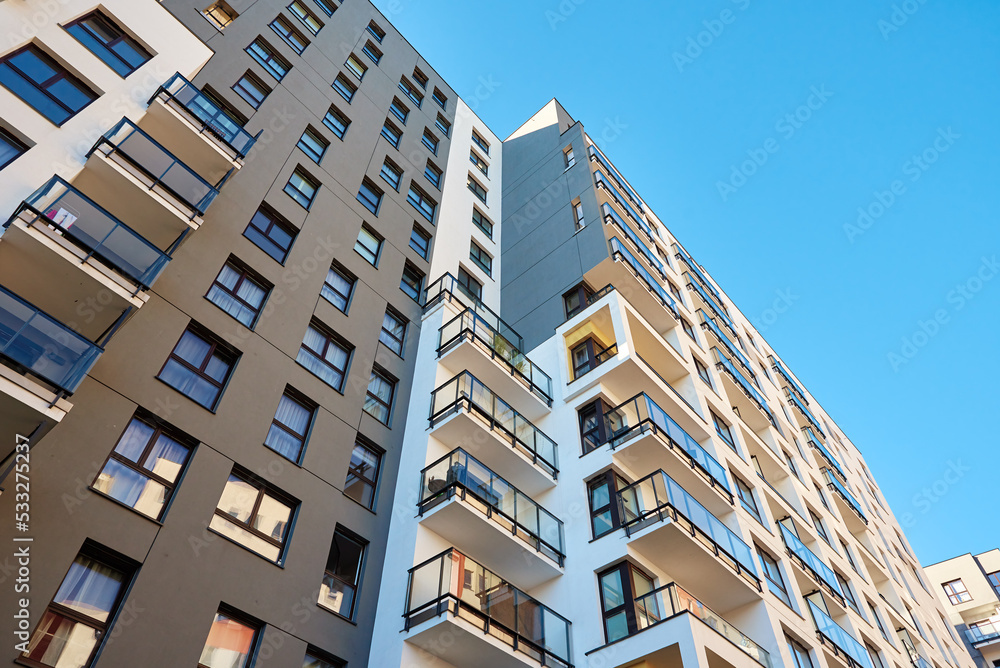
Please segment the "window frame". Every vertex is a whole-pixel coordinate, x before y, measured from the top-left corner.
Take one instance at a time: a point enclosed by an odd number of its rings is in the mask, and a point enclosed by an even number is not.
[[[207,300],[248,329],[253,330],[259,319],[270,293],[274,286],[246,264],[230,254],[204,296]],[[243,321],[222,305],[212,299],[211,294],[216,287],[221,291],[253,313],[253,319],[248,323]],[[259,288],[263,293],[260,304],[255,306],[238,295],[239,290],[244,282],[249,282]],[[227,266],[240,275],[235,286],[231,289],[220,283],[219,278]]]
[[[432,95],[432,99],[440,106],[442,110],[447,110],[447,104],[448,98],[438,87],[434,87]]]
[[[425,164],[424,176],[431,184],[433,186],[439,190],[441,189],[441,180],[443,176],[443,171],[428,158],[426,165]]]
[[[438,203],[422,190],[412,179],[407,196],[407,202],[412,206],[426,219],[434,226]]]
[[[379,365],[375,364],[372,369],[368,385],[366,389],[365,401],[362,408],[363,412],[387,427],[391,427],[391,423],[393,415],[394,400],[396,395],[396,389],[399,381],[387,371]],[[372,386],[376,379],[377,379],[389,386],[389,398],[387,402],[376,394],[372,392]],[[384,420],[379,416],[368,410],[369,404],[369,400],[384,410],[385,416]]]
[[[283,14],[278,14],[268,25],[293,51],[297,55],[301,56],[310,44],[310,40],[295,27]]]
[[[299,230],[269,207],[262,203],[255,212],[244,231],[243,236],[282,266],[287,259]],[[272,244],[277,249],[281,251],[281,247],[267,234],[275,227],[289,235],[288,247],[284,249],[284,253],[280,260],[267,249],[263,247],[252,237],[247,235],[247,231],[252,228],[255,233]],[[269,220],[266,229],[261,229],[253,223],[259,215]]]
[[[223,0],[218,0],[199,13],[220,32],[230,25],[239,15],[228,3]],[[223,23],[212,10],[219,10],[228,20]]]
[[[487,157],[491,156],[490,155],[490,145],[474,128],[472,131],[472,141],[482,150],[483,150]]]
[[[352,74],[357,77],[358,81],[363,81],[364,77],[368,70],[368,67],[352,52],[348,57],[344,64],[347,70]]]
[[[344,619],[353,620],[357,610],[357,605],[365,568],[365,564],[370,545],[368,541],[338,524],[335,529],[331,545],[331,552],[339,535],[359,546],[361,550],[354,582],[349,582],[325,568],[324,575],[335,579],[352,590],[350,609],[347,615],[317,602],[320,607]],[[319,594],[322,595],[322,588]],[[329,555],[327,562],[329,565]]]
[[[472,223],[479,229],[491,240],[493,239],[493,231],[494,225],[490,219],[475,206],[473,206]],[[483,225],[481,221],[485,221],[489,225],[488,229]],[[477,214],[478,216],[480,220],[477,220]]]
[[[1,85],[25,104],[53,124],[60,127],[74,117],[99,98],[101,94],[60,63],[46,51],[32,42],[22,47],[0,57],[0,73],[6,68],[22,83],[67,115],[59,121],[40,109],[14,89],[3,83]],[[55,72],[47,79],[38,83],[17,65],[12,63],[13,59],[24,53],[29,53],[46,67]],[[81,96],[90,98],[87,102],[75,110],[63,102],[48,89],[64,81],[74,88]]]
[[[470,241],[470,259],[482,270],[486,273],[487,277],[492,277],[493,257],[474,241]]]
[[[740,477],[734,474],[730,470],[730,474],[734,481],[737,490],[737,496],[741,505],[759,524],[764,525],[763,519],[760,513],[759,507],[753,493],[753,488]]]
[[[763,548],[754,543],[760,564],[762,573],[768,584],[768,590],[787,606],[792,609],[791,599],[780,566],[780,561]],[[773,579],[771,571],[772,567],[774,571],[773,575],[777,580]]]
[[[366,28],[367,32],[374,36],[377,42],[381,44],[383,41],[386,35],[385,31],[383,30],[372,20],[369,23]]]
[[[62,26],[65,30],[93,54],[124,79],[128,77],[152,59],[154,55],[143,45],[125,30],[111,17],[98,8]],[[119,43],[124,43],[139,55],[144,57],[139,65],[134,66],[112,48]],[[118,32],[117,36],[105,44],[101,36],[86,23],[89,19],[104,24],[102,27],[109,32]],[[78,28],[83,31],[104,50],[100,53],[92,47],[70,28]],[[109,58],[124,67],[124,73],[109,61]]]
[[[320,31],[325,27],[325,24],[321,21],[305,6],[301,0],[293,0],[286,8],[291,14],[291,15],[298,19],[310,34],[317,36]],[[309,22],[308,19],[311,19],[316,25],[315,29]],[[299,8],[297,12],[295,8]]]
[[[4,162],[0,162],[0,171],[4,168],[26,153],[31,147],[13,134],[4,128],[0,126],[0,141],[10,146],[14,155]]]
[[[344,484],[343,494],[359,504],[371,510],[375,508],[379,489],[378,485],[384,457],[385,451],[359,433],[355,439],[348,465],[347,477]],[[374,473],[370,475],[353,465],[354,455],[358,450],[362,450],[372,455],[375,460]],[[352,478],[360,482],[363,489],[370,489],[370,504],[365,504],[363,500],[355,497],[351,492]],[[363,458],[359,457],[359,461],[363,461]]]
[[[296,147],[317,164],[320,164],[330,144],[318,131],[309,124],[304,130],[297,143]],[[317,156],[313,154],[314,148],[308,144],[303,145],[303,140],[308,134],[321,148]]]
[[[419,110],[422,107],[423,97],[409,82],[404,75],[399,82],[398,87],[416,106]]]
[[[785,636],[786,644],[793,659],[794,664],[793,668],[815,668],[810,653],[810,649],[798,641],[792,638],[786,633]]]
[[[592,541],[597,540],[618,530],[623,525],[619,507],[615,500],[618,492],[628,486],[628,482],[620,475],[613,470],[609,469],[586,480],[589,514],[591,529]],[[601,487],[607,487],[609,503],[594,507],[594,492]],[[598,534],[596,519],[605,515],[609,518],[608,528]],[[596,407],[596,402],[592,402],[588,407]]]
[[[440,140],[427,128],[425,127],[421,140],[421,142],[433,155],[437,156],[440,144]]]
[[[264,447],[297,465],[301,465],[316,416],[318,405],[290,386],[286,385],[275,410],[275,414],[269,426],[263,442]],[[305,432],[301,434],[294,432],[290,426],[278,421],[278,412],[281,406],[281,400],[286,398],[306,410],[309,414]],[[268,444],[267,440],[271,432],[271,428],[276,428],[298,441],[299,445],[297,456],[293,458],[289,457]]]
[[[308,325],[296,356],[296,361],[308,371],[339,393],[343,394],[343,388],[349,372],[355,347],[317,319],[313,318]],[[338,385],[334,385],[326,379],[304,365],[297,357],[304,352],[307,353],[341,377]],[[326,354],[330,350],[331,346],[335,346],[345,353],[343,369],[338,369],[326,358]],[[324,339],[323,351],[317,351],[306,345],[305,338],[311,328]]]
[[[407,329],[409,324],[408,320],[391,307],[387,306],[379,336],[379,342],[402,359],[404,356]],[[401,334],[397,336],[394,332],[386,329],[386,319],[391,319],[395,321],[401,329]],[[390,341],[385,341],[387,337]]]
[[[962,578],[958,578],[941,584],[947,596],[952,605],[959,605],[973,600],[972,594],[968,592],[967,588],[964,584]],[[954,583],[958,583],[961,587],[961,590],[958,590]],[[967,595],[967,599],[962,597]]]
[[[296,166],[282,190],[287,195],[294,201],[308,211],[314,202],[317,195],[322,184],[314,178],[300,166]],[[304,182],[314,187],[311,196],[307,196],[304,192],[292,184],[292,179],[297,176]],[[301,201],[295,194],[301,195],[306,202]],[[295,192],[289,192],[290,189]]]
[[[282,565],[291,537],[300,502],[276,487],[237,465],[233,467],[227,478],[226,485],[234,478],[256,489],[257,495],[250,510],[250,514],[245,522],[222,510],[218,506],[225,494],[225,485],[212,515],[218,516],[243,531],[279,549],[278,557],[273,560],[247,545],[209,526],[208,530],[272,563]],[[284,530],[282,539],[276,539],[253,526],[253,521],[257,516],[262,501],[265,495],[290,509],[288,520]]]
[[[399,145],[403,134],[403,132],[394,125],[389,118],[386,118],[380,133],[382,137],[386,139],[389,144],[394,148],[398,150]]]
[[[336,137],[343,141],[351,124],[351,120],[337,108],[331,104],[322,121],[324,126],[331,130]],[[332,121],[338,121],[343,126],[342,129]]]
[[[411,232],[409,247],[415,251],[422,259],[427,260],[429,256],[432,238],[433,237],[415,222]],[[414,245],[414,237],[415,235],[424,241],[424,247],[422,251],[417,245]]]
[[[569,290],[562,294],[562,298],[564,313],[567,321],[589,307],[588,301],[595,293],[585,282],[581,282]],[[569,298],[575,298],[579,300],[579,304],[575,307],[570,307]]]
[[[356,199],[369,211],[377,217],[379,212],[384,195],[384,191],[380,188],[369,178],[366,175],[362,180]]]
[[[474,296],[481,301],[482,297],[483,284],[464,268],[460,265],[458,268],[456,276],[456,282],[466,290],[466,293]]]
[[[394,116],[405,126],[410,112],[409,108],[398,99],[398,97],[394,96],[389,108],[390,112]]]
[[[408,260],[404,262],[404,266],[401,278],[400,289],[409,297],[419,304],[421,295],[424,289],[424,284],[427,276],[411,263]],[[415,289],[417,295],[412,295],[410,291],[403,287],[405,284],[408,288],[411,284],[405,281],[408,271],[420,279]]]
[[[368,263],[377,268],[384,242],[384,238],[367,225],[363,223],[359,231],[354,248],[355,252],[363,258]],[[372,239],[376,244],[374,252],[366,245],[362,243],[362,234],[364,234]],[[359,243],[362,249],[374,257],[370,259],[365,253],[358,249]]]
[[[442,133],[446,137],[450,137],[451,130],[452,124],[442,114],[438,113],[435,120],[435,125]]]
[[[347,314],[351,303],[357,279],[353,274],[345,269],[338,262],[333,262],[328,269],[327,276],[321,289],[321,297],[331,304],[340,312]],[[329,282],[331,272],[337,275],[346,282],[348,286],[346,294],[343,293],[334,285]],[[344,303],[342,308],[338,303],[339,299],[342,299]],[[337,299],[332,298],[327,293],[332,293]]]
[[[291,71],[292,65],[282,56],[264,39],[262,35],[258,35],[244,50],[256,62],[272,77],[279,82]]]
[[[469,172],[467,182],[467,188],[485,205],[487,204],[488,190],[476,179]]]
[[[362,50],[363,53],[377,66],[378,66],[383,55],[383,52],[375,46],[371,40],[367,40],[365,45]]]
[[[470,163],[477,167],[482,174],[488,178],[489,165],[474,149],[470,148]]]
[[[268,96],[273,90],[258,77],[255,73],[248,69],[244,73],[233,85],[231,88],[240,98],[254,109],[258,110]],[[256,92],[261,94],[259,100],[251,93]]]
[[[241,353],[224,342],[218,337],[191,320],[181,334],[157,375],[156,378],[196,404],[214,413],[237,366]],[[202,380],[217,388],[215,396],[210,406],[205,405],[168,381],[163,376],[166,369],[171,360]],[[195,368],[192,363],[175,354],[176,350],[188,332],[210,346],[199,367]],[[214,359],[216,351],[222,351],[219,359],[229,365],[223,381],[217,381],[205,372],[210,361]]]
[[[710,412],[716,432],[729,447],[737,452],[737,448],[735,442],[735,437],[732,432],[731,425],[725,421],[722,417],[710,410]]]
[[[649,582],[650,592],[656,590],[656,579],[643,571],[627,559],[612,566],[597,573],[597,577],[603,629],[606,644],[629,637],[639,632],[635,603],[637,589],[634,578],[637,573]],[[618,578],[622,588],[622,603],[609,609],[602,583],[604,577],[610,575],[617,570]],[[609,634],[608,620],[625,613],[626,631],[624,636],[612,639]]]
[[[357,93],[358,87],[345,76],[342,72],[338,72],[337,76],[331,86],[348,104],[351,104],[354,96]]]
[[[398,193],[404,176],[404,171],[397,165],[386,156],[380,171],[380,177],[387,183]],[[387,171],[395,178],[391,180],[387,175]]]

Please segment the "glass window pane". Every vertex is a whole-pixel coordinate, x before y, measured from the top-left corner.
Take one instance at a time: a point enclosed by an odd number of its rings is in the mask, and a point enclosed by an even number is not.
[[[124,579],[123,573],[82,555],[76,558],[53,599],[54,602],[101,622],[106,622],[113,608]]]
[[[235,620],[221,613],[216,614],[207,640],[200,657],[199,663],[210,668],[243,668],[247,666],[248,660],[253,644],[256,629]]]

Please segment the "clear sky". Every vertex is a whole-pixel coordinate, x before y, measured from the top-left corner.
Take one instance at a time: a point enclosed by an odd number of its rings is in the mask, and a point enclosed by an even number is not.
[[[583,124],[660,218],[712,274],[862,452],[923,564],[1000,546],[1000,515],[996,508],[1000,459],[998,448],[1000,341],[1000,5],[986,0],[888,0],[811,3],[750,0],[671,1],[511,0],[501,3],[446,0],[374,0],[377,5],[498,136],[504,137],[554,96]]]

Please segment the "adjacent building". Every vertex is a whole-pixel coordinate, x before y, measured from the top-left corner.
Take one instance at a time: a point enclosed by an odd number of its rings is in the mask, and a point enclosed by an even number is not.
[[[925,571],[947,613],[949,621],[961,637],[968,651],[981,668],[989,668],[1000,665],[1000,550],[995,549],[976,555],[966,554],[925,567]]]
[[[502,141],[367,0],[293,0],[46,2],[3,0],[0,17],[10,43],[0,51],[0,437],[0,534],[12,540],[0,567],[0,606],[9,611],[4,659],[27,666],[200,666],[205,668],[367,666],[791,666],[795,668],[972,668],[858,449],[573,117],[554,99]]]

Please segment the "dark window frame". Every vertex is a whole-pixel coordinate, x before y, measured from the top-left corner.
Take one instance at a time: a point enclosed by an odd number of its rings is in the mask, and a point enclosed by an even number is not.
[[[299,352],[306,351],[320,363],[324,365],[340,376],[339,385],[333,385],[307,367],[303,366],[308,371],[338,392],[342,394],[354,353],[354,346],[314,317],[307,327],[306,335],[311,328],[324,339],[322,352],[315,350],[306,345],[305,336],[300,344]],[[345,353],[343,369],[339,369],[326,359],[326,354],[331,346],[335,346]]]
[[[178,339],[156,377],[168,386],[200,406],[214,413],[234,372],[240,357],[241,353],[195,322],[191,321]],[[218,389],[210,406],[206,406],[166,380],[162,377],[164,372],[171,360],[199,378]],[[195,368],[192,364],[175,353],[177,349],[187,332],[191,334],[210,346],[199,367]],[[221,351],[219,359],[228,365],[225,377],[222,381],[217,381],[205,372],[209,363],[214,359],[216,351]]]
[[[424,288],[424,283],[427,276],[411,263],[407,260],[404,264],[403,272],[401,278],[400,289],[408,296],[419,304],[421,295]],[[408,271],[415,275],[419,279],[415,288],[413,288],[416,292],[416,296],[407,288],[411,288],[410,281],[406,281]],[[406,284],[406,288],[402,287]]]
[[[606,643],[620,638],[611,639],[609,635],[608,620],[624,613],[626,621],[626,633],[623,637],[630,637],[639,631],[635,603],[637,589],[634,578],[637,573],[649,581],[650,591],[655,590],[656,579],[643,571],[630,561],[625,560],[598,573],[597,576],[603,628]],[[617,571],[622,587],[622,603],[609,609],[605,596],[604,588],[601,584],[603,578]]]
[[[271,28],[297,55],[301,56],[306,48],[311,44],[310,40],[303,35],[284,15],[280,14],[268,24]]]
[[[263,445],[280,456],[284,457],[297,465],[301,465],[316,416],[318,404],[290,386],[286,385],[268,429],[268,433],[265,437]],[[309,412],[309,419],[304,433],[300,434],[294,432],[290,426],[279,421],[277,412],[281,404],[281,398],[287,398]],[[298,455],[293,459],[269,445],[267,441],[271,427],[275,427],[299,442]]]
[[[406,335],[409,321],[390,306],[387,306],[379,336],[379,342],[402,359],[405,347]],[[402,334],[398,335],[394,332],[386,329],[386,319],[388,318],[395,320],[402,330]]]
[[[297,229],[272,209],[262,203],[252,217],[243,235],[261,250],[274,260],[283,265],[286,260],[298,233]],[[257,240],[246,233],[252,228],[256,234],[273,245],[276,250],[282,250],[281,246],[268,235],[271,230],[276,228],[286,233],[290,237],[287,248],[283,249],[283,254],[280,259],[273,253],[259,244]],[[262,229],[253,223],[259,215],[269,220],[267,227]]]
[[[299,166],[296,166],[282,190],[287,195],[294,201],[308,211],[314,202],[317,195],[322,184],[310,174]],[[313,187],[313,192],[311,196],[306,196],[305,192],[300,190],[292,184],[292,178],[297,175],[301,179]],[[305,203],[298,198],[296,194],[301,196]]]
[[[232,317],[252,331],[259,319],[265,304],[274,286],[248,265],[233,255],[230,255],[206,292],[205,297],[218,308]],[[221,291],[249,310],[253,312],[253,319],[248,323],[244,322],[211,297],[212,289],[217,287]],[[263,291],[260,306],[255,306],[237,295],[244,282],[249,282],[256,286]],[[231,289],[219,282],[219,277],[227,266],[238,273],[239,277],[235,286]]]
[[[332,131],[337,138],[343,141],[351,124],[351,120],[332,104],[326,113],[322,121],[325,126]],[[335,120],[339,125],[334,123]]]
[[[111,17],[100,10],[95,10],[63,26],[66,31],[120,76],[126,78],[152,59],[154,55],[127,32]],[[144,57],[141,63],[137,65],[130,63],[115,50],[115,46],[122,43],[126,45],[140,56]],[[116,32],[117,36],[110,41],[105,43],[102,36],[89,25],[88,21],[104,24],[100,27],[109,32]],[[92,48],[73,27],[79,29],[96,42],[96,46],[100,47],[104,50],[99,52]],[[116,62],[125,69],[124,73],[111,63]]]
[[[67,115],[59,121],[37,107],[33,103],[5,84],[0,84],[28,106],[58,127],[60,127],[81,112],[102,95],[71,72],[48,53],[33,43],[32,43],[0,57],[0,79],[4,69],[9,70],[22,83],[40,95]],[[46,67],[55,72],[47,79],[38,83],[17,65],[10,62],[16,57],[29,52]],[[89,100],[76,110],[64,103],[53,93],[48,90],[63,81],[68,82],[76,91]]]
[[[296,145],[304,154],[318,164],[320,164],[330,144],[315,128],[310,125],[305,128]],[[315,149],[307,143],[304,144],[303,140],[308,134],[315,142],[322,147],[318,155],[314,154]]]
[[[366,389],[365,401],[363,405],[363,411],[371,417],[387,427],[391,425],[393,414],[394,401],[396,396],[396,390],[399,381],[392,375],[382,367],[376,364],[372,369],[368,385]],[[380,397],[372,392],[372,386],[376,378],[389,386],[389,398],[386,402]],[[385,420],[368,410],[369,400],[375,403],[379,408],[384,409],[385,416]]]
[[[413,249],[422,259],[427,260],[430,253],[430,248],[432,239],[432,235],[427,232],[415,222],[411,232],[409,247]],[[415,245],[415,237],[417,237],[423,242],[422,247],[419,244]]]
[[[252,59],[260,65],[267,73],[280,82],[287,74],[292,69],[292,65],[282,56],[264,39],[262,35],[258,35],[245,49]]]
[[[238,466],[234,466],[227,478],[227,485],[232,477],[255,488],[257,492],[250,514],[246,521],[240,521],[234,516],[220,509],[217,502],[213,515],[221,518],[253,536],[279,549],[278,557],[273,561],[249,546],[227,535],[216,532],[221,537],[242,547],[268,561],[280,565],[284,560],[300,504],[298,500],[264,480]],[[277,539],[255,528],[253,522],[257,515],[262,501],[265,495],[288,507],[291,511],[281,539]],[[220,503],[225,492],[225,485],[219,499]]]
[[[333,262],[328,269],[327,278],[324,279],[324,283],[321,289],[321,296],[338,310],[343,313],[347,314],[349,310],[357,279],[353,274],[337,262]],[[331,272],[337,275],[349,285],[346,294],[342,293],[338,288],[340,287],[329,283],[329,277]],[[338,304],[338,300],[343,300],[343,308]]]
[[[466,293],[474,296],[481,300],[482,296],[483,284],[480,282],[470,273],[461,266],[459,266],[456,277],[456,282],[461,286],[465,288]]]
[[[377,217],[379,212],[384,195],[384,191],[380,188],[369,178],[366,175],[362,180],[356,199],[369,211]]]
[[[375,509],[377,499],[379,478],[382,468],[385,451],[374,443],[360,434],[357,433],[350,457],[347,476],[344,486],[344,494],[361,505],[371,510]],[[354,453],[359,450],[363,450],[372,455],[375,460],[374,472],[370,473],[362,470],[353,464],[354,460]],[[366,505],[363,500],[355,497],[351,492],[353,479],[359,481],[363,489],[370,490],[370,502]]]
[[[485,250],[474,241],[470,241],[470,258],[479,268],[485,272],[488,277],[492,277],[493,257],[488,254]]]

